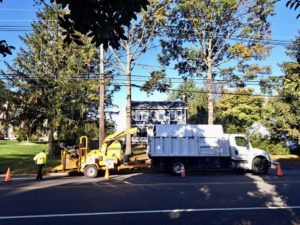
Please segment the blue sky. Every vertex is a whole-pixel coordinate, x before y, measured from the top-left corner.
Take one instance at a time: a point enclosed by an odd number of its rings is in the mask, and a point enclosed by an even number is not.
[[[0,40],[4,39],[11,45],[15,46],[16,48],[13,55],[4,58],[0,56],[0,68],[5,69],[3,66],[3,60],[10,62],[15,56],[15,54],[22,44],[18,37],[20,35],[24,35],[25,31],[7,31],[7,29],[12,29],[12,26],[25,26],[21,28],[20,27],[16,28],[17,30],[24,29],[29,29],[26,26],[30,26],[30,22],[35,18],[35,9],[33,0],[4,0],[4,2],[0,4],[0,28]],[[286,0],[276,3],[275,16],[271,17],[269,21],[272,23],[272,39],[290,41],[297,35],[297,31],[300,27],[300,19],[296,19],[297,13],[292,10],[287,9],[285,5]],[[278,65],[283,62],[289,60],[285,53],[285,48],[282,46],[274,46],[270,55],[262,64],[271,66],[274,75],[281,75],[282,73]],[[133,71],[133,75],[148,75],[152,65],[153,67],[159,66],[156,60],[156,56],[160,48],[154,48],[138,59],[136,63],[149,65],[150,67],[148,67],[137,65]],[[115,95],[113,102],[119,106],[120,114],[117,120],[119,130],[126,126],[121,121],[125,119],[125,103],[126,99],[125,94],[125,88],[122,88],[120,92]],[[153,100],[163,100],[167,98],[166,94],[155,93],[150,96],[133,87],[132,100],[136,101]],[[172,70],[168,70],[168,77],[176,77],[177,75],[176,71]]]

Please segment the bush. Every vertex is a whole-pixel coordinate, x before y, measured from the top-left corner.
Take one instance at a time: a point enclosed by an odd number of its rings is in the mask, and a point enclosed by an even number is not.
[[[270,153],[270,154],[275,155],[289,154],[290,152],[289,148],[282,143],[276,143],[271,141],[267,139],[262,139],[258,137],[255,137],[251,138],[251,143],[254,148],[257,148],[265,150]]]
[[[18,135],[16,139],[18,142],[21,142],[25,139],[20,135]]]

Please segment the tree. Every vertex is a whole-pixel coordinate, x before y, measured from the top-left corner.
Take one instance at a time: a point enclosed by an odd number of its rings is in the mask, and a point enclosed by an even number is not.
[[[187,123],[192,124],[205,124],[207,120],[207,95],[206,91],[202,88],[197,87],[195,83],[190,80],[188,80],[181,84],[180,84],[176,91],[171,91],[168,96],[168,100],[173,101],[177,99],[181,99],[183,96],[186,97],[187,101],[188,108]]]
[[[254,89],[237,89],[233,92],[229,91],[225,91],[221,98],[217,101],[216,106],[216,121],[221,124],[222,124],[226,132],[231,133],[245,133],[250,126],[255,122],[259,122],[262,120],[262,116],[264,111],[264,98],[260,96],[256,96],[254,93]]]
[[[120,47],[117,51],[110,45],[110,49],[116,61],[115,66],[118,70],[125,74],[126,78],[126,129],[131,129],[131,85],[131,75],[134,68],[134,63],[142,54],[146,52],[155,37],[157,27],[162,17],[161,16],[164,10],[165,0],[153,0],[149,6],[147,11],[143,11],[139,20],[131,24],[128,28],[124,28],[126,31],[126,39],[120,41]],[[125,155],[131,155],[131,136],[129,133],[126,138],[126,148]],[[154,80],[156,75],[152,74]]]
[[[300,140],[300,125],[299,127],[300,119],[299,115],[300,111],[299,103],[300,105],[300,96],[299,92],[297,93],[290,91],[278,90],[278,95],[268,100],[264,111],[264,124],[266,124],[269,129],[271,133],[271,137],[272,141],[278,143],[284,141],[285,139],[292,140]]]
[[[98,76],[94,74],[99,70],[98,61],[99,63],[98,54],[96,47],[90,44],[90,39],[81,35],[81,39],[85,43],[85,47],[79,47],[74,43],[67,45],[63,43],[61,30],[57,25],[54,19],[57,15],[64,15],[64,12],[54,5],[52,11],[47,7],[42,11],[37,12],[37,21],[32,23],[33,32],[25,35],[25,37],[20,37],[26,46],[26,49],[21,49],[17,56],[13,65],[7,64],[10,76],[8,78],[12,88],[19,96],[16,100],[17,107],[16,116],[17,122],[21,125],[28,127],[30,133],[39,130],[48,132],[49,140],[49,152],[50,156],[54,156],[54,139],[53,135],[56,131],[61,138],[68,139],[71,137],[77,136],[84,131],[84,124],[92,121],[97,122],[96,117],[98,113],[98,95],[99,87]],[[110,98],[105,100],[109,105]],[[110,77],[106,79],[108,86]]]
[[[299,31],[299,35],[295,40],[292,45],[291,45],[287,47],[287,55],[290,56],[293,61],[283,63],[281,66],[283,70],[285,75],[284,78],[284,86],[286,91],[290,90],[292,91],[299,92],[300,90],[300,33]]]
[[[180,75],[186,78],[196,76],[200,76],[207,79],[208,100],[208,124],[213,124],[214,114],[213,84],[214,79],[218,77],[235,84],[238,86],[244,86],[247,80],[254,79],[261,75],[268,75],[270,72],[270,66],[261,67],[254,60],[263,60],[269,53],[270,48],[266,40],[270,37],[270,25],[267,19],[274,11],[273,0],[261,0],[257,1],[247,0],[208,0],[204,1],[192,0],[172,0],[169,6],[165,30],[168,35],[167,38],[161,40],[162,48],[162,53],[159,57],[160,62],[164,65],[168,66],[174,62],[175,67]],[[230,62],[230,67],[225,67],[227,62]]]
[[[283,88],[278,86],[277,93],[278,91],[278,96],[270,101],[269,102],[269,108],[272,109],[269,118],[273,118],[270,123],[270,127],[272,127],[273,135],[273,139],[281,140],[281,136],[283,135],[290,139],[294,139],[300,141],[300,76],[300,36],[298,36],[291,46],[287,46],[287,54],[291,57],[292,61],[288,62],[285,62],[280,65],[284,73],[283,81],[284,85]]]
[[[73,40],[80,44],[80,36],[77,35],[77,32],[92,37],[92,42],[99,46],[103,43],[105,50],[109,46],[115,48],[119,48],[119,40],[126,40],[125,27],[129,27],[131,20],[137,18],[135,14],[141,12],[142,9],[146,9],[148,2],[147,0],[129,0],[115,1],[107,0],[89,1],[79,0],[75,1],[67,0],[51,0],[51,2],[55,2],[63,7],[68,9],[69,13],[59,17],[59,25],[64,28],[65,41],[69,43]],[[42,0],[40,1],[44,2],[46,1]]]

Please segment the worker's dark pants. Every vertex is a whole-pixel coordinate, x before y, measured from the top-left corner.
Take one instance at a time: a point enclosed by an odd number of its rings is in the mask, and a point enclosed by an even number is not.
[[[37,167],[37,175],[36,179],[38,180],[38,179],[42,180],[43,179],[42,175],[43,177],[42,173],[42,169],[44,165],[45,164],[38,164]]]

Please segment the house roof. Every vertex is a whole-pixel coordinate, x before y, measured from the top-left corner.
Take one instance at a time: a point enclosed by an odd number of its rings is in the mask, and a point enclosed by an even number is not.
[[[181,101],[132,101],[131,105],[133,110],[136,109],[146,109],[144,110],[152,109],[172,109],[172,108],[176,109],[180,108],[181,109],[185,109],[187,108],[187,104],[185,102]]]

